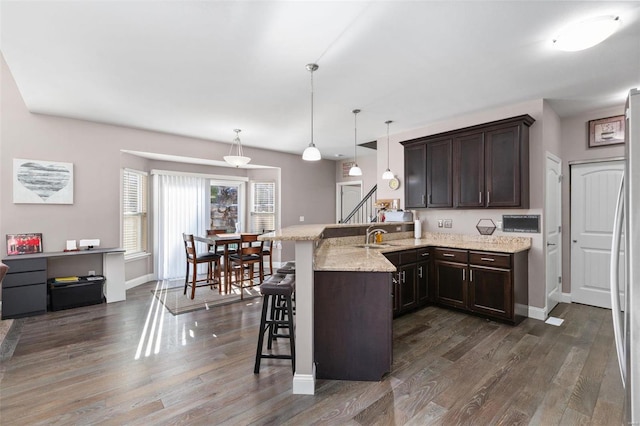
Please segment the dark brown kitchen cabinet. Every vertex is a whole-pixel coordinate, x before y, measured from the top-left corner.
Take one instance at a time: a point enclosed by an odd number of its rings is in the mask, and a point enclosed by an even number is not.
[[[417,256],[418,250],[413,249],[396,252],[386,253],[385,255],[392,264],[398,269],[393,275],[393,291],[394,305],[393,314],[396,316],[414,309],[418,306],[418,271]]]
[[[471,133],[473,134],[458,137],[454,139],[454,150],[453,154],[454,162],[454,170],[458,170],[454,175],[454,206],[469,208],[484,207],[485,195],[485,170],[484,147],[484,132]]]
[[[427,207],[426,200],[426,146],[423,144],[406,147],[404,156],[405,166],[405,204],[406,208],[422,208]]]
[[[441,208],[452,207],[452,191],[453,179],[452,168],[453,142],[451,138],[441,140],[433,141],[426,143],[426,168],[427,200],[427,207],[434,208]]]
[[[434,277],[436,292],[434,301],[440,305],[453,307],[515,324],[527,316],[528,304],[528,252],[508,253],[501,253],[441,248],[433,248]]]
[[[439,304],[465,309],[467,306],[467,282],[468,254],[466,250],[438,248],[433,248],[434,264],[435,292],[434,301]]]
[[[423,191],[426,191],[426,208],[529,208],[529,128],[535,120],[529,114],[510,118],[402,142],[405,149],[405,165],[410,162],[410,174],[405,175],[407,201],[411,193],[414,198],[407,202],[407,207],[412,208],[424,207],[422,200]],[[412,158],[422,145],[426,151],[424,177],[416,170],[419,166],[416,159]]]
[[[418,306],[424,306],[428,304],[432,297],[432,290],[430,285],[431,275],[431,270],[430,249],[428,248],[417,249],[417,286],[418,296],[417,300]]]

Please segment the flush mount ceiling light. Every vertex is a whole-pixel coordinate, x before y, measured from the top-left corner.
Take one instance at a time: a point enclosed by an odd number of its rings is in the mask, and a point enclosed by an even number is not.
[[[354,119],[354,165],[350,168],[349,172],[349,176],[362,176],[362,171],[357,163],[357,114],[362,111],[359,109],[353,109]]]
[[[311,77],[311,140],[309,146],[303,151],[302,159],[306,161],[317,161],[321,159],[320,151],[316,147],[313,140],[313,120],[314,116],[313,109],[314,104],[313,99],[314,94],[313,77],[313,72],[319,68],[317,64],[311,63],[306,65],[306,69],[310,71]]]
[[[383,180],[390,180],[394,178],[394,174],[391,171],[389,167],[389,126],[393,121],[389,120],[384,123],[387,125],[387,168],[383,174],[382,177]]]
[[[234,129],[234,132],[236,132],[236,136],[231,146],[230,150],[229,155],[223,157],[227,163],[236,167],[242,166],[248,164],[251,160],[251,158],[244,156],[239,134],[242,131],[239,129]],[[234,147],[236,147],[236,155],[232,155],[233,153]]]
[[[571,24],[561,30],[559,34],[553,39],[553,45],[558,49],[564,51],[578,51],[586,49],[599,44],[613,34],[619,26],[621,21],[618,16],[599,16]]]

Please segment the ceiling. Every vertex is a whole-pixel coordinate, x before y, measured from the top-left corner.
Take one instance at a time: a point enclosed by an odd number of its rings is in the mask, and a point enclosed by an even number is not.
[[[418,128],[437,121],[485,109],[536,99],[546,99],[562,118],[598,108],[620,105],[629,89],[640,85],[640,1],[604,1],[333,1],[1,1],[0,47],[29,111],[176,134],[230,143],[239,127],[243,145],[300,154],[310,141],[310,74],[304,65],[316,62],[320,67],[314,74],[314,141],[327,160],[354,155],[354,107],[363,110],[358,116],[358,143],[386,136],[385,120],[393,120],[391,134]],[[562,52],[552,49],[551,38],[567,23],[602,14],[620,15],[622,27],[604,43],[582,52]]]

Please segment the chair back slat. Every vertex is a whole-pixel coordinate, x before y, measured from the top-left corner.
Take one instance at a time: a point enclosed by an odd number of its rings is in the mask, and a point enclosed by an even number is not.
[[[195,260],[196,259],[196,255],[195,242],[193,236],[193,234],[187,234],[183,233],[183,237],[187,258],[191,257]]]

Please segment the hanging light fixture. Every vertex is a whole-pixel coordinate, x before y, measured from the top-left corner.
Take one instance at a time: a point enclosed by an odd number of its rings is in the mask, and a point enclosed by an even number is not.
[[[303,151],[302,159],[306,161],[317,161],[321,159],[320,151],[316,147],[313,140],[313,117],[314,119],[313,108],[314,104],[313,99],[314,94],[313,77],[313,72],[318,69],[318,64],[311,63],[306,65],[306,69],[311,72],[311,140],[309,146]]]
[[[251,160],[251,158],[244,156],[241,142],[239,137],[240,129],[234,129],[234,132],[236,132],[236,136],[231,146],[230,150],[229,155],[223,157],[227,163],[236,167],[242,166],[248,164]],[[233,153],[234,147],[236,147],[236,155],[232,155]]]
[[[354,119],[354,165],[350,168],[349,172],[349,176],[362,176],[362,171],[357,163],[357,114],[362,111],[359,109],[353,109]]]
[[[382,177],[383,180],[390,180],[394,178],[394,174],[392,172],[389,167],[389,126],[393,121],[389,120],[385,122],[387,126],[387,168],[383,174]]]

